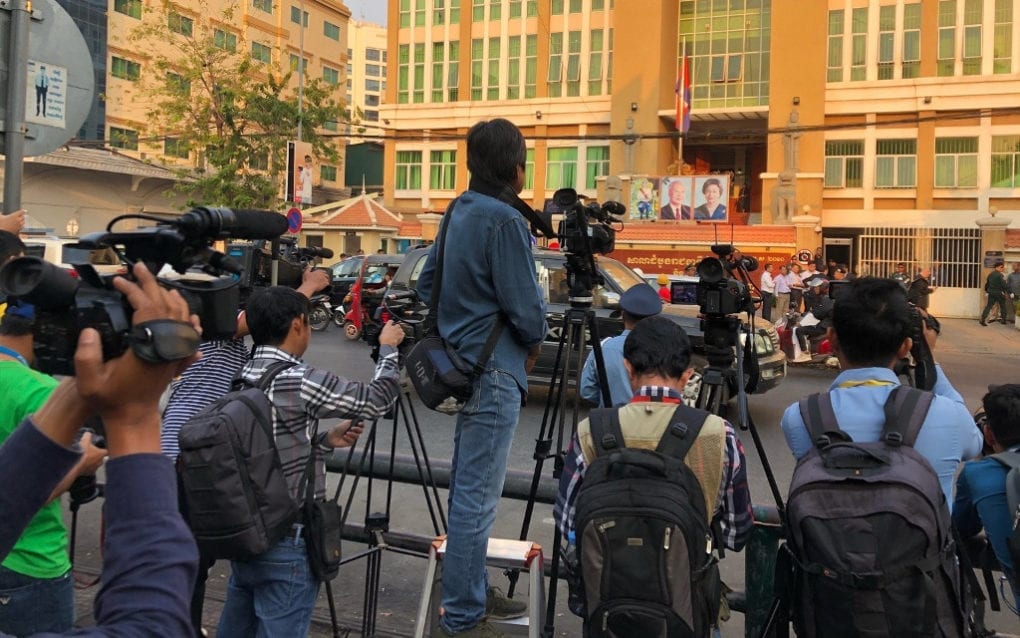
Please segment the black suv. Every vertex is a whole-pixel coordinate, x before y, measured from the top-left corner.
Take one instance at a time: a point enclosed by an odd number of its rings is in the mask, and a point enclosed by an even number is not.
[[[533,252],[538,280],[547,301],[547,319],[550,331],[532,375],[532,382],[548,380],[554,366],[564,314],[569,307],[566,291],[565,257],[561,252],[535,248]],[[646,283],[639,275],[621,262],[606,256],[597,256],[597,266],[605,281],[604,286],[596,286],[593,292],[593,306],[600,338],[615,336],[623,330],[618,301],[623,292],[635,285]],[[778,336],[772,324],[756,317],[754,342],[762,377],[755,393],[762,393],[778,385],[786,375],[786,357],[780,349]],[[663,314],[680,324],[690,337],[695,351],[694,364],[699,371],[704,365],[702,333],[697,305],[664,305]],[[390,285],[394,289],[410,289],[416,286],[429,249],[425,247],[410,250]],[[700,381],[700,371],[696,376],[693,392]]]

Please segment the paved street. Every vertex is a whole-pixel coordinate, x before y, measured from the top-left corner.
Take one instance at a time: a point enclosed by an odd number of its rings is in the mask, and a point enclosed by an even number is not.
[[[977,408],[988,384],[1015,381],[1020,360],[1020,331],[999,324],[983,327],[973,320],[950,319],[943,321],[943,334],[935,353],[972,411]],[[750,410],[784,495],[794,466],[777,425],[784,408],[808,392],[824,389],[836,375],[835,371],[817,368],[791,367],[788,378],[776,391],[750,398]],[[389,552],[383,556],[377,635],[410,636],[426,561]],[[307,359],[314,365],[326,367],[353,378],[368,378],[373,367],[363,342],[347,342],[336,328],[315,334]],[[391,530],[425,535],[433,534],[419,486],[394,486]],[[361,561],[343,568],[333,587],[342,626],[358,630],[361,621],[365,562]],[[532,472],[534,441],[542,420],[544,392],[537,390],[524,411],[511,454],[511,469]],[[453,420],[420,407],[417,411],[430,457],[435,461],[449,459],[452,448]],[[100,508],[95,502],[82,508],[78,547],[79,567],[86,574],[97,574],[100,563],[97,526]],[[747,452],[752,493],[756,503],[773,503],[759,457],[748,433],[740,433]],[[213,632],[225,594],[228,565],[220,564],[213,572],[207,598],[205,625]],[[503,499],[494,535],[509,538],[518,536],[525,504]],[[536,511],[530,538],[549,547],[552,536],[551,506],[539,506]],[[579,636],[581,623],[565,609],[565,588],[561,588],[556,622],[557,636]],[[729,554],[723,564],[724,580],[735,589],[744,588],[743,555]],[[325,595],[321,593],[312,636],[330,636]],[[91,601],[97,588],[79,591],[79,622],[87,625],[91,619]],[[991,614],[989,625],[1003,631],[1020,634],[1020,623],[1003,614]],[[364,479],[357,492],[349,520],[362,524],[367,490]],[[722,631],[725,636],[743,636],[743,617],[736,613]],[[380,423],[379,454],[389,454],[390,423]],[[383,509],[384,483],[375,482],[373,511]],[[404,434],[397,439],[397,452],[409,452]],[[352,541],[345,544],[345,554],[355,554],[361,547]],[[493,572],[492,583],[506,587],[505,577]],[[546,465],[544,476],[551,482],[551,464]]]

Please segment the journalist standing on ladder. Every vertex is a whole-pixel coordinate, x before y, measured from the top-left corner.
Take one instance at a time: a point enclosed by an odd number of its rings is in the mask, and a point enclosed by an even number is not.
[[[527,377],[547,333],[544,302],[537,281],[527,224],[518,209],[524,205],[517,196],[524,184],[526,149],[524,137],[515,125],[501,118],[473,125],[467,136],[467,163],[471,176],[469,187],[448,210],[442,223],[447,225],[438,327],[442,336],[468,364],[475,364],[496,321],[504,325],[483,373],[474,381],[474,392],[457,418],[449,503],[449,528],[443,574],[440,628],[446,636],[501,636],[485,619],[524,615],[525,604],[509,600],[487,585],[486,560],[487,544],[504,482],[509,450],[527,388]],[[435,244],[418,281],[418,291],[427,303],[432,290],[436,263]]]

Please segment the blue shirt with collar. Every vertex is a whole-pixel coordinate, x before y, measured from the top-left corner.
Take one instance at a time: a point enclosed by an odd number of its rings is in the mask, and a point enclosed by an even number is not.
[[[933,390],[935,396],[913,447],[931,463],[938,477],[948,504],[952,504],[953,481],[955,473],[961,461],[976,457],[981,451],[983,438],[961,396],[950,383],[939,365]],[[861,368],[843,371],[834,381],[829,390],[833,408],[840,427],[856,441],[877,441],[885,421],[884,404],[892,390],[901,383],[890,368]],[[788,445],[796,458],[800,460],[814,445],[801,417],[798,402],[785,409],[781,424]],[[841,387],[845,384],[858,384],[870,381],[878,382],[884,385],[853,385]]]
[[[630,330],[624,330],[620,335],[602,340],[603,359],[611,397],[611,405],[616,406],[629,402],[633,394],[629,378],[624,367],[623,347]],[[605,407],[602,402],[602,395],[596,372],[594,351],[587,358],[582,373],[580,391],[582,398],[601,407]]]
[[[529,348],[541,344],[547,335],[544,300],[537,279],[529,232],[522,214],[511,206],[495,198],[470,190],[462,194],[443,221],[448,227],[444,250],[443,281],[440,294],[438,324],[440,333],[468,363],[476,364],[495,321],[502,318],[505,327],[485,368],[502,370],[512,375],[524,394],[527,390],[525,363]],[[438,241],[433,245],[417,283],[417,289],[424,301],[428,303],[433,289]]]

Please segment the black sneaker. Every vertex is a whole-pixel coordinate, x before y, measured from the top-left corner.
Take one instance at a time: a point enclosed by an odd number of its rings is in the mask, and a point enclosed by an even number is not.
[[[450,634],[440,625],[438,634],[444,637],[459,638],[505,638],[506,634],[500,631],[491,625],[484,619],[473,627],[465,631],[454,634]]]
[[[980,325],[985,326],[989,325],[982,319],[983,320],[979,320]]]
[[[508,598],[498,587],[488,587],[486,594],[486,608],[485,612],[487,617],[494,620],[508,620],[522,617],[526,615],[528,607],[526,602],[522,600]]]

